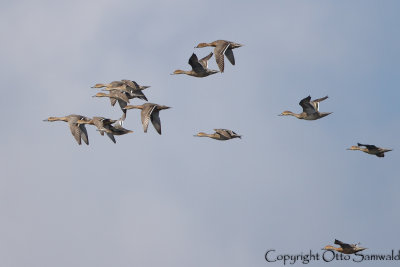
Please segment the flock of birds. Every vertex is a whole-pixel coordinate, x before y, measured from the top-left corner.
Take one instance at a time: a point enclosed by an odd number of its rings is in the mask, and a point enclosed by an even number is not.
[[[128,80],[123,80],[119,81],[114,81],[108,84],[96,84],[91,88],[105,88],[101,90],[109,92],[99,92],[93,97],[105,97],[109,98],[112,106],[118,103],[123,113],[121,118],[117,120],[101,117],[97,117],[89,118],[85,116],[72,114],[64,117],[50,117],[44,121],[64,121],[68,123],[72,134],[80,146],[82,140],[88,145],[89,141],[85,124],[96,126],[101,135],[105,134],[116,144],[115,135],[122,135],[134,132],[122,127],[128,109],[141,109],[141,121],[146,134],[150,120],[157,132],[161,135],[161,124],[159,112],[170,107],[152,103],[145,103],[141,105],[128,105],[131,99],[137,98],[145,101],[149,101],[142,91],[151,86],[141,86],[134,81]],[[200,43],[194,48],[214,47],[214,51],[199,60],[195,53],[192,54],[188,62],[192,69],[187,71],[183,70],[176,70],[170,75],[184,74],[195,77],[202,78],[219,72],[224,73],[224,58],[226,57],[232,65],[236,65],[233,50],[244,45],[224,40],[218,40],[210,43]],[[308,96],[300,101],[299,104],[303,110],[301,113],[297,114],[290,111],[283,111],[279,116],[293,116],[299,119],[308,120],[316,120],[325,117],[333,112],[319,112],[319,102],[326,100],[328,96],[313,100]],[[201,131],[194,136],[201,137],[208,137],[214,139],[223,141],[242,137],[233,131],[228,129],[214,129],[214,133],[208,134]],[[373,145],[363,144],[358,143],[358,146],[352,146],[347,150],[357,150],[383,158],[385,153],[393,150],[378,147]],[[208,62],[214,54],[219,71],[208,69]]]

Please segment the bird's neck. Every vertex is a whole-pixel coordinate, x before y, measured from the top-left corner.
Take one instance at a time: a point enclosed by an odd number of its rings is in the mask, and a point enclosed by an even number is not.
[[[68,118],[66,117],[51,117],[47,120],[50,121],[61,121],[68,122]]]
[[[302,119],[302,114],[298,114],[291,112],[287,114],[290,115],[300,119]]]
[[[186,74],[190,75],[190,71],[179,70],[175,70],[173,74]]]

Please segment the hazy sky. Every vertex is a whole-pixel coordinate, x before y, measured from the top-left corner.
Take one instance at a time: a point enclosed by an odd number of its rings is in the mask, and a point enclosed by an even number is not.
[[[0,10],[0,30],[2,37],[0,56],[2,92],[0,111],[3,116],[0,157],[2,173],[0,180],[0,267],[107,267],[111,266],[218,267],[283,266],[282,263],[265,263],[264,253],[273,247],[280,253],[321,252],[321,248],[337,239],[367,247],[366,253],[385,253],[400,249],[399,180],[400,166],[399,125],[400,5],[399,1],[210,1],[171,1],[3,1]],[[119,107],[111,107],[107,99],[91,98],[97,92],[91,85],[128,78],[152,87],[144,92],[150,102],[172,106],[160,113],[164,135],[159,136],[151,125],[147,134],[143,133],[139,110],[129,110],[124,126],[135,133],[117,138],[117,145],[101,135],[92,126],[88,126],[90,145],[78,146],[64,122],[42,122],[46,117],[73,114],[119,118],[121,114]],[[219,38],[246,45],[234,51],[237,66],[226,63],[224,73],[201,79],[182,75],[170,76],[175,69],[191,69],[187,62],[193,52],[203,58],[212,48],[193,49],[200,42],[211,42]],[[300,112],[299,100],[309,95],[315,98],[330,95],[320,106],[321,111],[334,113],[318,121],[304,121],[276,115],[285,110]],[[244,137],[224,142],[192,136],[200,131],[211,132],[215,128],[230,128]],[[345,149],[359,142],[395,149],[381,158]],[[393,266],[395,262],[380,262],[379,266]],[[209,68],[218,69],[212,57]],[[329,266],[341,266],[348,262],[335,262]],[[376,261],[362,264],[376,267]],[[143,103],[135,98],[131,104]],[[321,262],[309,264],[319,266]]]

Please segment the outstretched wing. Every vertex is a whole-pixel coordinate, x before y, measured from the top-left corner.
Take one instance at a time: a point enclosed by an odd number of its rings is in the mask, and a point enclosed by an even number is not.
[[[200,60],[199,59],[199,63],[204,67],[202,68],[206,69],[208,68],[208,62],[211,57],[212,57],[213,53],[211,52],[210,54]]]
[[[232,137],[229,131],[231,130],[221,129],[214,129],[215,132],[229,139],[232,138]]]
[[[154,105],[142,110],[141,113],[141,118],[143,126],[144,132],[147,133],[148,125],[151,119],[151,115],[155,109],[157,105]]]
[[[147,97],[146,97],[142,91],[143,90],[137,89],[133,89],[131,90],[130,90],[129,94],[129,98],[131,99],[136,97],[143,100],[148,101]]]
[[[159,115],[159,110],[154,110],[151,115],[151,121],[154,127],[161,136],[161,123]]]
[[[193,70],[193,71],[198,72],[196,73],[203,72],[204,70],[204,69],[202,65],[203,64],[200,64],[196,55],[196,54],[193,53],[188,62],[188,64],[190,64]]]
[[[234,55],[232,49],[228,48],[227,50],[226,48],[225,55],[232,65],[235,65],[235,60]]]
[[[114,106],[117,100],[118,99],[112,98],[110,98],[111,105]]]
[[[379,148],[374,145],[363,144],[357,143],[358,146],[363,146],[370,150],[371,148],[371,150],[373,149],[377,149]]]
[[[327,96],[317,99],[313,100],[311,103],[314,107],[316,111],[319,111],[319,102],[320,102],[327,99],[329,97]]]
[[[223,42],[215,47],[214,52],[217,64],[221,72],[221,74],[224,70],[224,57],[225,53],[228,48],[230,44],[229,42]]]
[[[352,248],[352,245],[345,243],[336,239],[335,238],[335,242],[334,243],[338,245],[342,248],[344,249],[347,248]]]
[[[106,133],[108,137],[112,140],[113,143],[117,143],[116,142],[114,135],[110,133]]]
[[[121,80],[124,84],[134,89],[140,89],[140,87],[135,81],[127,80]]]
[[[300,101],[299,104],[303,109],[303,112],[306,112],[308,114],[312,114],[316,112],[315,106],[310,103],[311,97],[312,96],[308,96]]]
[[[88,133],[87,132],[86,128],[84,124],[80,124],[82,125],[79,125],[79,128],[81,133],[81,137],[84,142],[88,145],[89,145]]]
[[[78,144],[81,145],[81,131],[79,127],[76,123],[71,123],[69,124],[71,132],[71,133],[74,137]]]

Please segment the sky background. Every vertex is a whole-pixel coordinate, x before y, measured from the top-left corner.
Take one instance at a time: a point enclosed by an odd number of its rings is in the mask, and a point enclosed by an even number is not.
[[[0,143],[0,265],[5,267],[176,266],[205,267],[282,266],[282,263],[266,263],[263,256],[268,249],[276,249],[278,254],[296,254],[312,250],[316,252],[336,239],[370,248],[364,254],[388,253],[400,249],[400,193],[399,116],[400,22],[398,1],[252,1],[171,1],[2,1],[0,12],[0,31],[2,38],[0,61],[1,92],[0,109],[3,119]],[[147,134],[143,133],[139,110],[129,110],[124,126],[135,133],[116,138],[117,144],[102,136],[92,126],[88,126],[90,145],[77,145],[65,122],[43,122],[47,117],[74,114],[120,118],[120,107],[111,107],[108,99],[91,98],[98,91],[90,86],[127,78],[152,87],[143,92],[151,102],[173,107],[160,112],[163,133],[160,137],[151,125]],[[225,73],[199,79],[183,75],[169,75],[176,69],[189,70],[188,59],[194,51],[200,58],[211,52],[212,48],[193,49],[199,42],[211,42],[220,38],[245,45],[234,51],[236,66],[226,62]],[[299,101],[309,95],[315,98],[330,96],[320,106],[320,111],[334,113],[320,120],[308,121],[276,116],[284,110],[300,113]],[[230,128],[244,137],[224,142],[192,136],[200,131],[211,133],[214,128]],[[359,142],[395,149],[381,158],[345,149]],[[209,62],[210,69],[218,69],[214,57]],[[352,262],[334,262],[330,266],[357,264]],[[395,262],[380,262],[379,266],[393,266]],[[130,104],[141,104],[142,100],[134,99]],[[376,262],[364,263],[360,265],[376,266]]]

